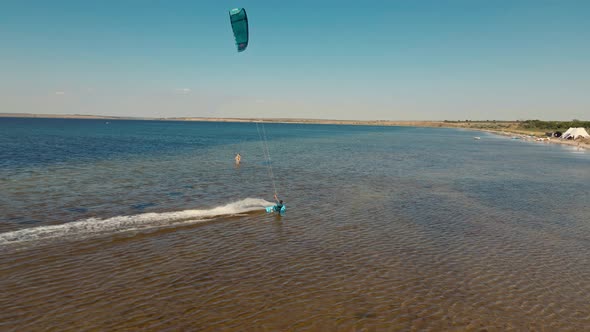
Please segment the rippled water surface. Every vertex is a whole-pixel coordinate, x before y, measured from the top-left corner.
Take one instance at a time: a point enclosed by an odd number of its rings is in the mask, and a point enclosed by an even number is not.
[[[446,129],[269,124],[264,125],[277,190],[288,206],[287,215],[280,217],[263,212],[272,199],[273,187],[257,126],[253,124],[0,118],[0,331],[157,330],[255,330],[259,331],[396,330],[590,330],[590,154],[565,147],[517,141],[486,134],[476,141],[472,132]],[[232,163],[236,151],[244,157],[240,168]]]

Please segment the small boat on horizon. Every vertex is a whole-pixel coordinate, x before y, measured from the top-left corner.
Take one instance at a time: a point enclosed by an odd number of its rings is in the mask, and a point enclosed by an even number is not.
[[[480,140],[482,138],[480,137],[476,137],[478,136],[474,137],[472,137],[476,140]]]

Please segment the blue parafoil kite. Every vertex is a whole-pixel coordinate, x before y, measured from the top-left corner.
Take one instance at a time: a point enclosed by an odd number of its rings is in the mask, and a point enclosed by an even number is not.
[[[249,38],[248,23],[248,19],[244,8],[236,8],[229,11],[230,20],[238,52],[242,52],[247,49]]]

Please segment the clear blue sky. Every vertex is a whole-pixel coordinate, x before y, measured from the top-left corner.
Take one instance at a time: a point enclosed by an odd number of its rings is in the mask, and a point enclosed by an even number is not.
[[[590,1],[501,0],[425,1],[317,1],[299,0],[277,1],[6,1],[0,2],[0,112],[63,113],[152,116],[303,117],[349,119],[556,119],[590,119]],[[246,52],[236,53],[227,10],[245,6],[250,20],[250,45]]]

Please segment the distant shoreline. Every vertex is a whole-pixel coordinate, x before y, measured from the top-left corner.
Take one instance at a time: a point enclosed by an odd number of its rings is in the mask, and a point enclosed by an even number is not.
[[[380,126],[428,127],[435,128],[450,128],[465,129],[486,132],[504,136],[516,136],[521,139],[528,140],[535,140],[535,138],[545,137],[543,132],[534,130],[526,131],[516,128],[518,121],[429,121],[404,121],[382,120],[341,120],[319,119],[277,118],[230,118],[208,117],[173,117],[169,118],[135,117],[109,116],[72,114],[74,115],[20,113],[0,113],[0,117],[29,118],[81,119],[108,120],[132,120],[155,121],[175,121],[198,122],[217,122],[250,123],[262,122],[267,123],[302,124],[349,125]],[[555,138],[547,140],[542,143],[551,143],[574,146],[585,149],[590,149],[590,140],[578,140],[574,141]]]
[[[115,119],[124,120],[156,120],[155,118],[139,117],[133,117],[111,116],[90,115],[74,114],[44,114],[22,113],[0,113],[0,117],[25,118],[45,118],[68,119],[108,119],[117,120]]]
[[[282,123],[305,124],[325,124],[348,125],[392,126],[430,127],[446,127],[453,128],[458,127],[463,128],[463,125],[453,125],[457,122],[433,121],[422,121],[406,120],[402,121],[388,120],[344,120],[322,119],[283,118],[232,118],[210,117],[174,117],[166,118],[144,117],[103,116],[99,115],[86,115],[74,114],[70,115],[54,114],[13,113],[0,113],[0,117],[29,118],[49,118],[72,119],[91,119],[114,120],[178,121],[197,122],[248,122]],[[512,123],[515,121],[496,121],[503,123]]]

